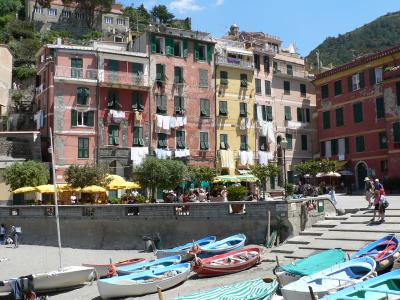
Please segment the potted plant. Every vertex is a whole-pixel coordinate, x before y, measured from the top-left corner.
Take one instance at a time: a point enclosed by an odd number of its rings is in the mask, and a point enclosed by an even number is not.
[[[140,194],[136,196],[135,199],[135,203],[140,204],[146,203],[146,197]]]
[[[228,196],[228,201],[232,201],[233,202],[238,201],[242,201],[245,196],[248,192],[247,188],[243,186],[232,186],[227,188]],[[242,213],[243,211],[244,205],[242,204],[231,204],[232,212],[235,213]]]

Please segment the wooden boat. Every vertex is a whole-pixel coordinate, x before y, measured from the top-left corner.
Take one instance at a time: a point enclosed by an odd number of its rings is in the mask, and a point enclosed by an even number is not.
[[[167,257],[168,256],[177,255],[186,256],[191,248],[196,245],[197,246],[202,247],[207,245],[216,241],[216,237],[214,236],[208,236],[201,239],[179,246],[169,249],[156,250],[156,254],[157,258]]]
[[[200,247],[198,247],[200,252],[203,256],[210,255],[214,255],[224,253],[241,249],[244,245],[246,240],[246,236],[243,234],[237,234],[232,236],[231,236],[216,242]]]
[[[181,256],[177,255],[176,256],[164,257],[166,258],[157,259],[141,262],[131,265],[122,266],[118,268],[117,269],[118,275],[126,275],[131,274],[136,272],[140,272],[148,270],[152,270],[167,267],[181,262]]]
[[[282,266],[277,266],[274,271],[274,273],[278,278],[278,280],[281,286],[284,286],[304,276],[308,276],[342,262],[346,261],[346,253],[341,249],[332,249],[328,250],[322,251],[316,254],[303,259],[298,260],[290,264]]]
[[[312,300],[309,287],[311,287],[315,296],[319,299],[329,293],[334,293],[339,290],[376,276],[375,267],[376,269],[376,263],[371,257],[363,257],[358,259],[347,261],[343,263],[335,265],[312,275],[303,277],[296,281],[282,287],[281,292],[285,300],[289,300],[293,299],[300,300]]]
[[[135,259],[130,259],[114,263],[104,264],[93,264],[85,263],[81,265],[88,267],[92,267],[96,270],[98,278],[99,277],[100,278],[108,276],[108,273],[112,265],[118,268],[119,267],[130,265],[141,262],[145,261],[145,259],[143,258],[133,258]]]
[[[362,300],[377,300],[381,299],[390,300],[400,299],[400,269],[390,272],[384,274],[357,284],[347,288],[340,291],[335,294],[326,296],[320,300]]]
[[[376,241],[369,244],[352,255],[351,258],[352,259],[365,256],[369,256],[375,260],[377,264],[377,268],[376,269],[378,273],[389,271],[393,267],[394,261],[398,256],[398,252],[400,249],[399,241],[394,234],[390,234]]]
[[[261,261],[260,255],[261,249],[257,247],[252,247],[250,248],[246,248],[239,250],[218,255],[203,259],[196,258],[192,267],[193,271],[197,273],[201,277],[224,275],[239,272],[250,268]]]
[[[149,270],[128,275],[109,278],[105,279],[101,279],[97,281],[98,290],[102,299],[117,298],[136,296],[138,296],[157,292],[157,286],[163,290],[168,289],[181,283],[187,279],[190,273],[190,263],[181,263],[158,269]]]
[[[278,285],[277,281],[270,278],[263,279],[257,279],[249,280],[241,282],[212,289],[208,291],[201,292],[195,293],[191,295],[178,297],[174,300],[219,300],[223,299],[236,300],[270,300],[274,296],[277,289]]]
[[[91,281],[95,279],[95,273],[94,268],[90,267],[80,266],[69,266],[71,267],[66,267],[58,271],[54,271],[45,273],[38,273],[26,276],[19,277],[23,280],[25,291],[27,291],[29,281],[35,292],[50,292],[64,290],[73,288],[82,285],[86,282]],[[6,280],[4,281],[0,281],[0,293],[11,293],[12,289],[10,284],[10,280]]]

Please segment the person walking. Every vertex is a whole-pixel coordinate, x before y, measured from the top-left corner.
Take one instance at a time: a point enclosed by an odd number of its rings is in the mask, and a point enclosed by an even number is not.
[[[380,219],[378,220],[380,223],[384,223],[385,221],[385,211],[388,206],[388,202],[386,197],[384,189],[382,189],[379,191],[380,195],[379,213],[379,215]]]
[[[371,208],[372,205],[371,200],[371,199],[373,195],[374,187],[369,177],[365,177],[364,181],[365,183],[365,195],[366,199],[368,202],[368,207],[366,208]]]
[[[20,227],[12,226],[11,233],[14,243],[14,248],[18,248],[19,246],[19,241],[21,230],[21,228]]]
[[[4,245],[5,244],[6,236],[6,228],[4,224],[1,224],[0,227],[0,245]]]
[[[381,184],[378,178],[376,178],[375,181],[374,186],[375,190],[381,191],[380,190],[384,189],[383,185]]]
[[[335,205],[337,204],[336,194],[335,192],[335,188],[333,187],[332,186],[329,192],[330,198],[332,203]]]

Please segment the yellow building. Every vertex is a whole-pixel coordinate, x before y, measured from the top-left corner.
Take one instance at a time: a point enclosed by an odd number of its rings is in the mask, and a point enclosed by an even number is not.
[[[217,166],[222,168],[222,173],[232,175],[240,173],[254,163],[256,156],[256,136],[255,132],[256,124],[254,109],[254,94],[255,90],[254,83],[254,70],[253,53],[245,49],[244,43],[223,39],[217,40],[216,51],[217,49],[216,62],[216,125],[217,133],[216,142],[218,153]]]

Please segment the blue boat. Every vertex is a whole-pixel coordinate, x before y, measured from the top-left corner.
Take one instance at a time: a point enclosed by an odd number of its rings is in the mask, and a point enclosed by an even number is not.
[[[196,245],[197,246],[202,247],[212,243],[216,241],[216,237],[214,236],[207,236],[203,238],[196,241],[190,242],[186,244],[179,246],[170,249],[156,250],[156,255],[159,259],[160,258],[168,256],[177,255],[186,256],[191,248]]]
[[[368,256],[372,258],[376,261],[377,265],[376,269],[378,273],[387,271],[391,269],[393,265],[394,261],[394,255],[399,251],[400,247],[398,239],[396,238],[394,234],[390,234],[376,241],[369,244],[358,251],[351,256],[351,259],[357,258],[365,256]]]
[[[400,269],[393,271],[368,280],[357,284],[347,288],[340,291],[335,294],[326,296],[320,300],[362,300],[360,299],[369,300],[374,300],[387,299],[389,300],[400,299]]]
[[[221,240],[215,242],[204,246],[199,248],[202,255],[214,255],[232,251],[237,250],[238,250],[244,247],[246,239],[246,236],[243,234],[237,234],[232,236],[231,236]]]
[[[138,272],[140,272],[148,270],[153,270],[167,267],[181,262],[181,258],[180,254],[175,256],[171,256],[163,258],[146,261],[130,265],[124,266],[117,268],[117,271],[118,275],[126,275]]]
[[[161,290],[165,290],[175,286],[185,281],[189,276],[191,269],[190,263],[181,263],[158,269],[150,270],[134,273],[129,275],[121,276],[98,280],[97,283],[99,293],[102,299],[118,298],[122,298],[134,296],[138,296],[157,292],[157,288],[161,288]]]

